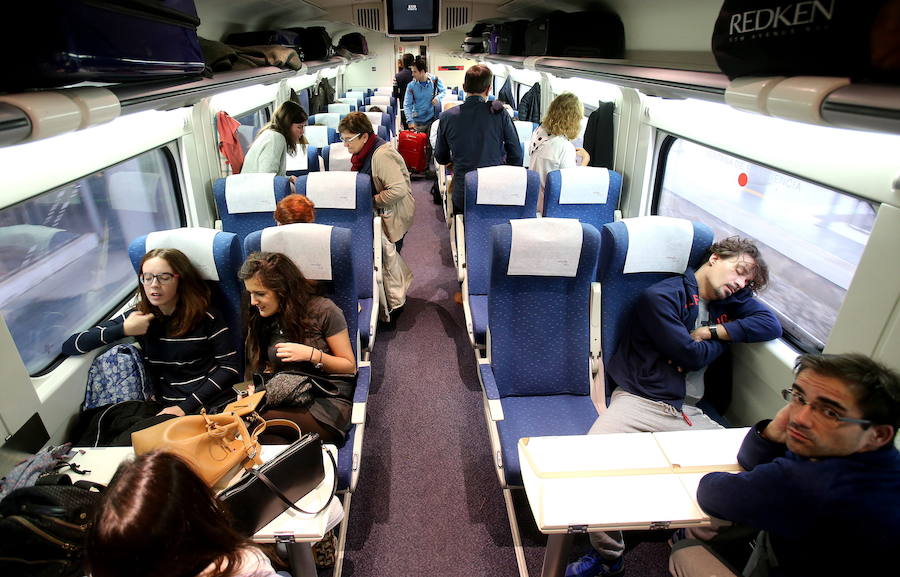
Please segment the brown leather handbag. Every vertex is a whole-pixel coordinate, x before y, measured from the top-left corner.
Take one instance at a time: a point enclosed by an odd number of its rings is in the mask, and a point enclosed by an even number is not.
[[[254,464],[262,464],[258,437],[266,428],[265,421],[257,420],[258,424],[250,433],[239,411],[208,415],[203,411],[198,415],[190,415],[173,418],[146,429],[131,434],[135,454],[140,455],[156,449],[164,450],[181,457],[211,488],[224,479],[231,479],[241,466],[245,469],[252,468]]]

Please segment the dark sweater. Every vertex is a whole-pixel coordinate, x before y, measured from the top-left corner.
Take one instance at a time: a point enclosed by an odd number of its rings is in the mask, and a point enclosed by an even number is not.
[[[201,407],[240,380],[238,353],[234,348],[223,316],[216,310],[210,308],[196,327],[179,337],[169,336],[169,318],[165,317],[151,321],[147,334],[135,337],[141,347],[145,367],[157,399],[167,406],[177,405],[187,414],[197,412]],[[131,309],[122,314],[71,337],[62,345],[62,353],[69,355],[78,355],[125,338],[124,319],[136,309]]]
[[[691,269],[684,274],[668,278],[653,285],[643,292],[634,307],[634,322],[627,325],[619,345],[607,367],[607,375],[614,384],[629,392],[649,399],[666,402],[680,411],[685,397],[685,373],[706,367],[725,350],[727,342],[710,340],[694,341],[690,334],[697,321],[699,298],[696,277]],[[723,326],[733,342],[760,342],[778,338],[781,334],[781,326],[772,310],[753,296],[749,289],[743,289],[725,299],[708,301],[709,321]]]
[[[786,446],[763,438],[759,433],[770,421],[761,421],[749,432],[738,454],[738,460],[746,473],[711,473],[701,479],[697,493],[700,507],[711,516],[768,531],[779,567],[770,573],[770,577],[782,576],[887,575],[897,572],[889,568],[896,555],[895,550],[900,540],[900,454],[892,443],[876,451],[815,460],[799,456],[787,450]]]
[[[446,110],[441,114],[434,154],[436,160],[441,164],[453,163],[454,167],[453,202],[458,211],[462,210],[465,196],[464,191],[465,175],[474,169],[505,164],[521,167],[523,160],[523,152],[512,119],[499,102],[487,103],[479,96],[468,96],[463,104]]]

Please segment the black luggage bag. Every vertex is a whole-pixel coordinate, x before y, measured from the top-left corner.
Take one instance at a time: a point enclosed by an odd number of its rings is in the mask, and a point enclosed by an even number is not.
[[[234,33],[228,35],[224,42],[231,45],[238,46],[284,45],[282,46],[296,47],[300,45],[300,36],[295,30],[266,30],[264,31],[254,31]]]
[[[596,58],[624,58],[624,27],[618,15],[608,11],[590,11],[570,13],[555,11],[528,24],[525,40],[525,56],[589,57]]]
[[[525,56],[525,37],[529,22],[528,20],[518,20],[504,23],[498,25],[499,31],[499,35],[497,43],[497,53],[504,55]]]
[[[363,34],[357,32],[354,32],[343,35],[340,39],[337,46],[343,48],[354,54],[368,55],[368,51],[367,40]]]
[[[327,60],[333,57],[335,53],[331,38],[324,27],[317,26],[315,27],[293,27],[285,30],[297,32],[300,38],[300,43],[305,61],[318,61]]]
[[[713,30],[712,49],[720,69],[731,79],[744,76],[792,76],[801,75],[850,77],[854,80],[900,82],[900,36],[896,31],[900,16],[900,0],[870,0],[866,2],[835,0],[828,2],[798,3],[794,0],[725,0]]]
[[[196,31],[200,21],[193,0],[52,0],[47,2],[14,2],[7,5],[7,22],[19,27],[39,26],[41,41],[21,45],[19,35],[6,33],[2,42],[9,67],[1,82],[0,89],[15,89],[56,86],[90,80],[111,82],[155,79],[162,77],[201,73],[205,66]]]

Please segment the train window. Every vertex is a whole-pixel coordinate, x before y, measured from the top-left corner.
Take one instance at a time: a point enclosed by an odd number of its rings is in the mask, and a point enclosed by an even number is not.
[[[238,138],[244,153],[246,154],[259,131],[269,122],[269,112],[268,107],[263,107],[236,118],[241,125],[238,129]]]
[[[754,238],[763,251],[770,269],[770,287],[759,296],[778,313],[788,339],[801,349],[810,352],[824,348],[873,226],[877,210],[872,203],[685,140],[669,137],[662,147],[656,213],[702,221],[712,227],[717,238],[739,235]]]
[[[0,213],[0,309],[29,373],[34,375],[46,369],[60,353],[61,343],[71,334],[96,322],[135,290],[136,278],[127,252],[131,240],[148,232],[181,226],[181,221],[171,157],[164,149],[156,149],[4,209]]]

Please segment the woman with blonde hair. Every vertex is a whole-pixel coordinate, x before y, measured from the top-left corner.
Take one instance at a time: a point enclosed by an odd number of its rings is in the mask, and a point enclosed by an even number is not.
[[[540,186],[539,211],[543,206],[543,191],[548,173],[554,170],[576,166],[576,155],[582,156],[581,166],[586,166],[590,160],[590,155],[582,148],[575,148],[571,141],[578,137],[584,112],[583,104],[574,93],[565,92],[556,97],[551,103],[547,113],[541,124],[533,134],[529,143],[530,157],[529,168],[540,174]]]

